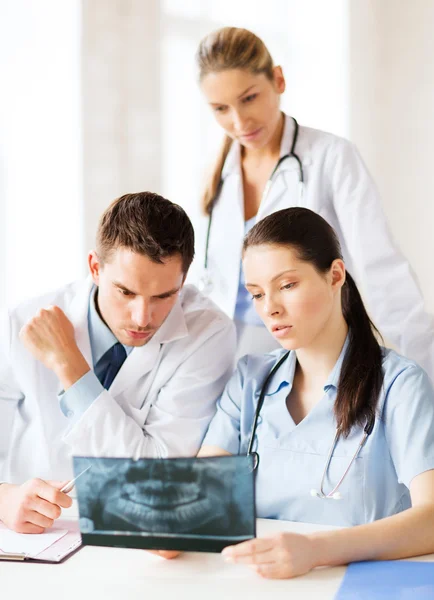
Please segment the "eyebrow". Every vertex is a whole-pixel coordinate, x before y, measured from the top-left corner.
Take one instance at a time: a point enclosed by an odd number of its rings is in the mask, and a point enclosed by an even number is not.
[[[256,84],[252,84],[252,85],[248,87],[245,91],[238,96],[238,100],[239,99],[243,96],[254,87],[255,87]]]
[[[238,99],[239,99],[243,96],[254,87],[255,87],[256,84],[253,84],[250,86],[240,94],[237,98]],[[210,104],[214,106],[219,106],[224,104],[225,103],[217,102],[211,102]]]
[[[178,287],[161,293],[162,294],[157,294],[151,297],[161,298],[168,297],[169,297],[175,294],[179,291],[181,286]],[[132,290],[129,289],[120,283],[113,280],[113,284],[120,289],[134,295],[138,294]]]
[[[288,273],[296,272],[298,270],[296,269],[288,269],[282,272],[281,272],[275,276],[271,279],[271,282],[273,282],[278,279],[284,275]],[[245,286],[255,287],[259,287],[258,284],[252,283],[245,283]]]

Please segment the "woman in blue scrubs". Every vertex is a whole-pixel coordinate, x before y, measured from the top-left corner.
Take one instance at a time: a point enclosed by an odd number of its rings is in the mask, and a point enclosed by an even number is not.
[[[199,455],[246,454],[260,392],[266,378],[285,354],[290,353],[269,380],[253,441],[253,449],[259,456],[256,485],[258,516],[347,527],[343,529],[306,535],[288,533],[252,540],[223,550],[226,559],[251,565],[264,577],[282,578],[300,575],[319,565],[335,565],[370,559],[395,559],[434,552],[434,390],[425,372],[417,364],[378,344],[376,331],[367,314],[355,283],[345,269],[338,240],[333,230],[321,216],[305,208],[290,208],[272,214],[255,225],[244,239],[243,264],[246,284],[261,319],[283,348],[264,355],[250,355],[241,359],[220,400]]]

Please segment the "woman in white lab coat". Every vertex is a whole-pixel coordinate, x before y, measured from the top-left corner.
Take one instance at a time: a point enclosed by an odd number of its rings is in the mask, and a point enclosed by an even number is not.
[[[280,111],[280,96],[285,90],[285,80],[281,67],[275,66],[265,45],[256,35],[244,29],[227,27],[209,34],[201,41],[197,54],[201,90],[225,133],[225,138],[202,198],[203,211],[207,217],[205,244],[198,249],[194,271],[197,284],[236,322],[238,334],[238,354],[267,351],[276,345],[254,311],[250,296],[245,289],[241,267],[242,238],[256,222],[271,213],[293,206],[310,208],[325,218],[338,234],[347,268],[354,275],[365,295],[368,308],[385,338],[404,354],[417,361],[434,377],[434,329],[432,317],[425,312],[422,295],[409,265],[392,240],[374,184],[355,146],[343,138],[297,124],[296,120]]]

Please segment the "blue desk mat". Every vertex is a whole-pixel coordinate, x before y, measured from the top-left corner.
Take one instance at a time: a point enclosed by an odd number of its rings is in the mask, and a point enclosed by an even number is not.
[[[369,561],[354,563],[349,565],[340,588],[334,600],[434,600],[434,562],[392,561]]]

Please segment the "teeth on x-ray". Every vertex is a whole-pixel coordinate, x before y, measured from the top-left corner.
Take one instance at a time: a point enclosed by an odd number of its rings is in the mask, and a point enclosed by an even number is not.
[[[253,476],[247,457],[216,457],[197,459],[143,459],[136,461],[129,459],[74,458],[74,470],[79,473],[85,461],[92,464],[92,468],[76,481],[80,516],[80,525],[82,533],[122,535],[124,531],[129,534],[159,536],[224,539],[251,538],[254,532],[254,509]]]

